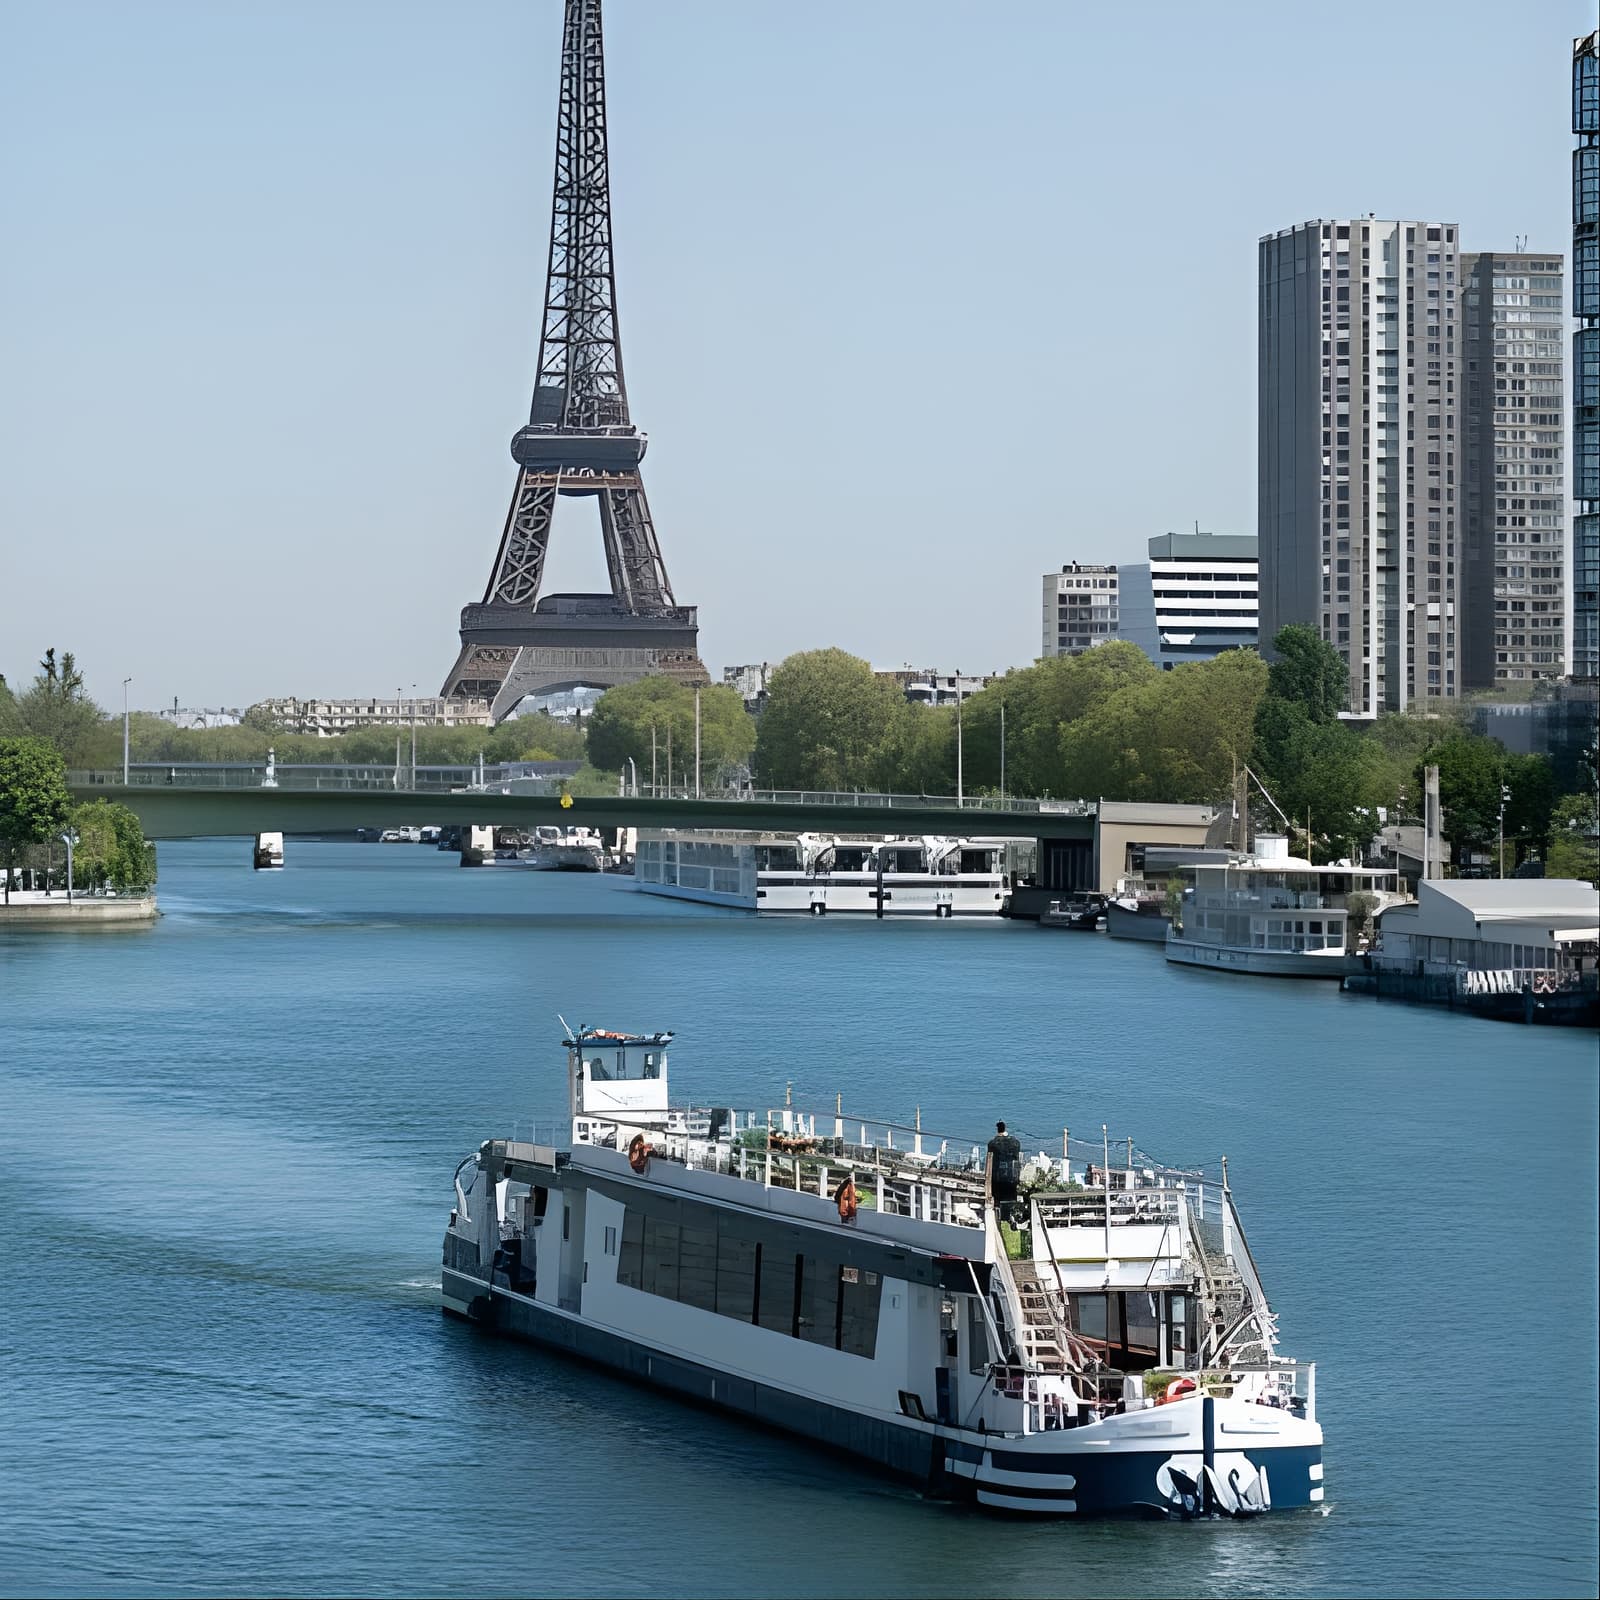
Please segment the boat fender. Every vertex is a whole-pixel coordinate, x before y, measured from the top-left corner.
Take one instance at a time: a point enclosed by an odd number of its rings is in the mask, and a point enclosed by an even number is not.
[[[654,1147],[645,1139],[643,1133],[634,1135],[629,1144],[627,1154],[630,1166],[637,1173],[642,1175],[647,1171]]]
[[[856,1190],[852,1176],[847,1176],[836,1192],[835,1198],[841,1223],[849,1223],[855,1221],[859,1208]]]
[[[1197,1386],[1192,1378],[1180,1377],[1169,1383],[1164,1394],[1155,1403],[1160,1405],[1183,1399],[1197,1392]]]

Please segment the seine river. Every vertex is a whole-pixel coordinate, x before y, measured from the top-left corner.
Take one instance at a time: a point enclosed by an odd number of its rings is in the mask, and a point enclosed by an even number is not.
[[[1332,988],[1168,970],[1158,949],[1021,926],[774,921],[647,900],[623,880],[457,869],[453,857],[417,847],[290,843],[286,871],[254,875],[237,839],[161,846],[163,920],[148,933],[0,935],[0,1191],[4,1228],[0,1590],[24,1593],[302,1593],[850,1595],[1593,1594],[1596,1572],[1597,1040],[1342,997]],[[1223,1153],[1288,1352],[1316,1360],[1329,1494],[1324,1511],[1241,1524],[1083,1525],[1003,1521],[929,1502],[818,1452],[444,1319],[436,1307],[439,1249],[455,1162],[480,1141],[563,1109],[558,1013],[598,1026],[675,1029],[674,1089],[710,1104],[833,1103],[983,1137],[999,1115],[1046,1147],[1065,1124],[1214,1172]]]

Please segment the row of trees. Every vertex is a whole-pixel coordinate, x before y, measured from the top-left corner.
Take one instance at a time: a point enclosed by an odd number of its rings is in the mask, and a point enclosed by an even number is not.
[[[1563,794],[1545,757],[1509,755],[1497,741],[1471,734],[1459,710],[1384,716],[1360,731],[1341,719],[1348,679],[1343,659],[1312,628],[1281,629],[1270,665],[1248,649],[1162,671],[1126,641],[1013,670],[956,709],[912,705],[865,661],[837,648],[800,652],[772,671],[760,721],[751,718],[733,689],[717,685],[700,690],[700,771],[708,786],[745,778],[775,789],[875,790],[927,795],[994,794],[1212,803],[1225,801],[1237,766],[1248,764],[1317,856],[1350,855],[1376,832],[1378,810],[1410,820],[1420,811],[1425,766],[1439,765],[1446,833],[1461,850],[1492,850],[1502,822],[1513,859],[1540,856],[1553,874],[1593,877],[1597,827],[1593,757],[1576,793]],[[673,679],[654,677],[606,691],[581,728],[540,715],[513,719],[496,728],[418,728],[420,764],[560,758],[587,762],[572,786],[580,792],[615,792],[620,780],[683,784],[694,770],[695,692]],[[135,761],[260,761],[272,744],[281,762],[387,763],[395,759],[396,731],[369,727],[329,740],[293,735],[255,718],[233,729],[181,730],[154,716],[131,718],[131,753]],[[121,727],[88,699],[72,656],[51,652],[28,691],[13,697],[0,678],[0,733],[44,738],[72,765],[113,767],[121,760]],[[409,761],[409,731],[401,733],[402,759]]]
[[[73,803],[67,784],[65,763],[59,750],[49,739],[32,736],[0,737],[0,867],[3,871],[5,901],[9,903],[14,869],[46,866],[65,853],[63,835],[73,835],[73,889],[131,889],[151,886],[156,876],[155,849],[144,837],[138,819],[126,806],[102,800],[83,804]]]

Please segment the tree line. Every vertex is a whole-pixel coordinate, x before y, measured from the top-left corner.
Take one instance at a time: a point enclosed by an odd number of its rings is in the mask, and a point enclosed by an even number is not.
[[[1552,876],[1597,877],[1594,753],[1564,783],[1544,756],[1512,754],[1469,728],[1464,707],[1387,715],[1359,728],[1343,718],[1348,679],[1344,661],[1311,627],[1290,626],[1276,635],[1271,664],[1248,648],[1163,671],[1125,640],[1012,670],[955,708],[913,704],[865,661],[835,647],[796,653],[773,669],[759,718],[726,685],[704,687],[699,694],[700,777],[705,788],[750,784],[772,789],[867,790],[931,796],[992,795],[1223,804],[1239,766],[1248,764],[1315,859],[1354,855],[1377,832],[1380,807],[1392,822],[1419,817],[1425,766],[1438,765],[1445,833],[1460,854],[1494,852],[1503,818],[1508,864],[1540,862]],[[689,786],[694,782],[695,690],[662,676],[609,689],[577,726],[536,713],[495,727],[417,728],[417,760],[424,765],[562,758],[585,763],[571,785],[578,792],[615,793],[621,784]],[[273,746],[280,762],[387,764],[395,759],[396,730],[370,727],[327,739],[292,734],[253,711],[242,726],[188,731],[143,713],[129,719],[134,761],[260,761]],[[121,761],[121,717],[108,717],[86,697],[72,657],[50,653],[29,690],[13,697],[0,679],[0,734],[27,733],[48,740],[72,766],[114,767]],[[401,757],[409,762],[410,730],[401,730]]]

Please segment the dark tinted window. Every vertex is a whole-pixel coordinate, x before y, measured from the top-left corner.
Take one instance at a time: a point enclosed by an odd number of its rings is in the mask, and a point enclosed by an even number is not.
[[[717,1244],[715,1229],[708,1223],[702,1225],[686,1221],[680,1224],[679,1249],[679,1282],[678,1297],[683,1303],[707,1310],[716,1311]]]

